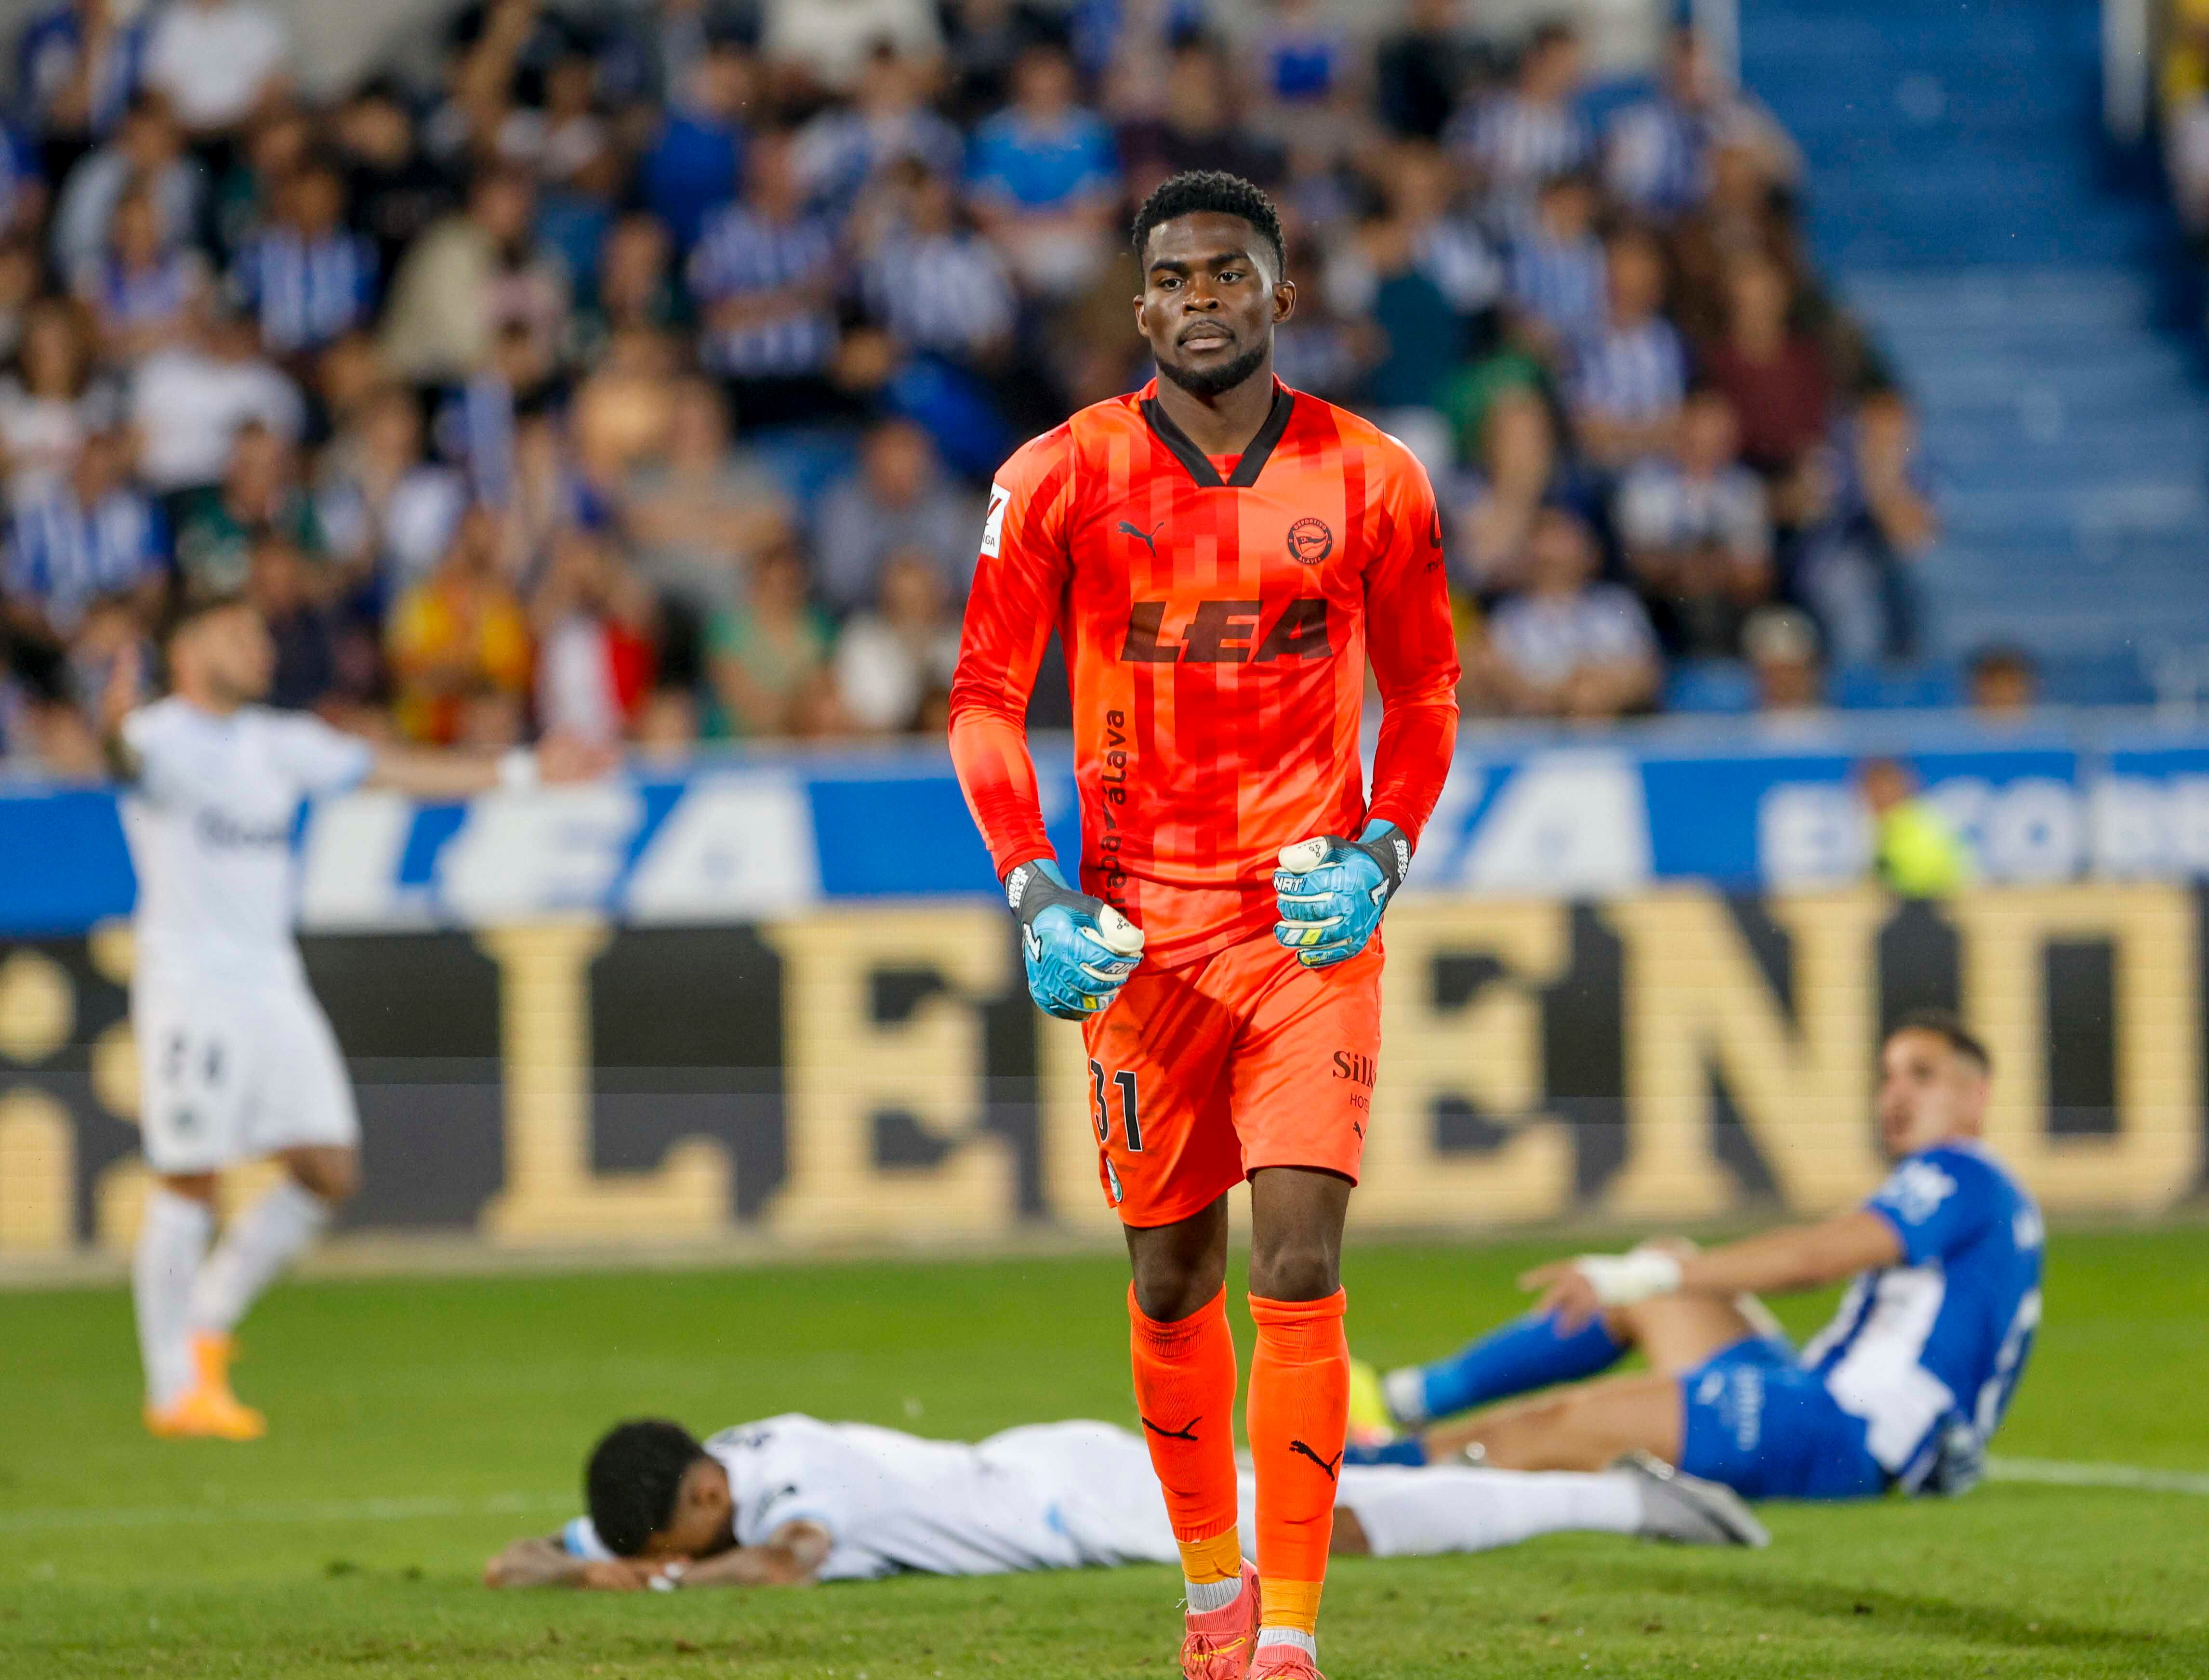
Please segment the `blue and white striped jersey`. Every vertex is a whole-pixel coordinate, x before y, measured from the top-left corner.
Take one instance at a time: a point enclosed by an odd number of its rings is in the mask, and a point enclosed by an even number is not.
[[[4,554],[0,554],[0,591],[40,609],[55,629],[67,635],[78,627],[87,609],[100,597],[129,591],[161,572],[166,564],[163,526],[154,505],[133,490],[114,489],[89,508],[81,506],[67,483],[48,495],[22,505],[10,524]]]
[[[1829,1394],[1844,1410],[1867,1421],[1866,1446],[1882,1467],[1905,1487],[1915,1490],[1933,1473],[1937,1455],[1953,1453],[1959,1427],[1981,1449],[2000,1423],[2024,1367],[2040,1317],[2043,1227],[2038,1207],[1989,1150],[1976,1143],[1957,1139],[1903,1160],[1866,1206],[1892,1224],[1905,1249],[1901,1264],[1857,1276],[1827,1327],[1802,1352],[1801,1363],[1821,1374]]]
[[[836,242],[826,221],[806,216],[786,224],[771,222],[740,202],[725,206],[709,222],[689,262],[689,288],[707,309],[724,299],[754,297],[810,284],[822,287],[820,297],[749,326],[730,330],[709,329],[707,356],[714,371],[741,377],[802,376],[824,371],[838,345],[837,326],[827,288],[834,273]]]
[[[1568,389],[1572,405],[1610,419],[1636,423],[1658,420],[1679,407],[1685,395],[1688,371],[1686,351],[1676,332],[1667,321],[1653,316],[1629,327],[1608,325],[1578,345]]]
[[[374,244],[364,237],[339,230],[309,239],[290,227],[277,226],[259,233],[240,252],[233,279],[237,291],[258,319],[265,347],[282,356],[321,346],[367,320],[374,308],[377,286],[377,261]]]
[[[1538,102],[1512,90],[1461,109],[1445,130],[1444,144],[1478,165],[1486,179],[1490,210],[1507,220],[1527,209],[1543,180],[1582,167],[1592,155],[1595,140],[1586,117],[1574,104]]]
[[[1601,243],[1591,235],[1572,243],[1553,239],[1538,229],[1513,244],[1508,266],[1508,291],[1513,303],[1570,345],[1600,334],[1604,325],[1606,262]]]
[[[1614,195],[1641,214],[1661,218],[1677,215],[1694,207],[1708,192],[1707,154],[1713,125],[1710,113],[1683,107],[1674,99],[1661,97],[1628,106],[1614,117],[1606,133],[1605,180]]]
[[[996,247],[977,236],[948,233],[891,240],[862,267],[862,291],[871,311],[906,345],[955,358],[981,352],[1012,333],[1018,307],[1011,280]]]

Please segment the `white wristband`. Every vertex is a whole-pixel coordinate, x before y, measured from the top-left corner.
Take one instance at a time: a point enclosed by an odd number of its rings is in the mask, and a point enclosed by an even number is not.
[[[668,1563],[649,1578],[650,1590],[665,1593],[678,1590],[683,1585],[687,1571],[687,1563],[677,1558]]]
[[[1622,1308],[1677,1289],[1682,1275],[1679,1260],[1670,1254],[1644,1248],[1622,1255],[1593,1255],[1580,1257],[1573,1263],[1590,1285],[1601,1305]]]
[[[538,788],[540,778],[537,755],[531,748],[517,747],[502,753],[497,762],[497,783],[501,789],[509,792],[526,792]]]

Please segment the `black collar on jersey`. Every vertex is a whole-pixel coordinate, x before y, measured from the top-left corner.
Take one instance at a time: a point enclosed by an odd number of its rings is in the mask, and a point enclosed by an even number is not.
[[[1200,488],[1249,488],[1254,485],[1285,430],[1295,406],[1295,393],[1285,385],[1276,384],[1273,405],[1268,417],[1242,455],[1233,475],[1224,480],[1206,454],[1171,417],[1154,396],[1142,400],[1141,413],[1156,437],[1181,463]]]

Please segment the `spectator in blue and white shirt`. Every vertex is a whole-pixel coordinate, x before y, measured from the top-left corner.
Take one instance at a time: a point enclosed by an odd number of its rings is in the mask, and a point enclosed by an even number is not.
[[[883,323],[903,347],[972,369],[994,368],[1008,350],[1015,321],[1016,301],[1004,261],[995,246],[961,225],[953,183],[916,160],[908,160],[894,171],[881,213],[882,230],[868,241],[860,269],[861,291],[870,314]]]
[[[1927,552],[1939,535],[1940,523],[1911,405],[1901,393],[1888,388],[1867,394],[1827,447],[1813,459],[1804,476],[1809,480],[1811,515],[1793,557],[1795,592],[1815,615],[1836,662],[1854,663],[1910,656],[1916,642],[1910,567]]]
[[[166,565],[162,524],[152,503],[129,484],[125,452],[119,436],[105,433],[87,437],[67,477],[47,494],[18,507],[9,525],[4,563],[4,591],[9,618],[19,633],[37,636],[57,646],[67,645],[93,603],[109,597],[131,597],[149,619],[158,599]]]
[[[277,190],[277,217],[247,243],[238,261],[233,279],[242,301],[258,320],[263,347],[280,357],[315,351],[370,319],[377,291],[377,257],[373,242],[344,226],[345,188],[334,165],[316,159],[296,172]]]
[[[1686,386],[1688,359],[1678,333],[1661,313],[1665,291],[1664,258],[1653,239],[1644,231],[1629,228],[1613,235],[1605,247],[1607,307],[1600,329],[1581,341],[1574,351],[1568,394],[1574,423],[1583,453],[1597,466],[1615,471],[1670,448]]]
[[[1739,428],[1731,405],[1722,393],[1707,389],[1691,393],[1682,410],[1675,458],[1648,458],[1628,471],[1615,501],[1614,520],[1630,570],[1655,609],[1660,630],[1671,651],[1688,657],[1732,657],[1738,654],[1741,627],[1747,610],[1769,593],[1772,578],[1772,532],[1764,482],[1739,459]]]
[[[965,170],[965,143],[958,130],[924,102],[920,67],[900,58],[885,41],[870,56],[851,105],[828,107],[808,121],[795,135],[795,164],[814,205],[837,218],[850,211],[864,187],[893,164],[917,159],[932,171],[956,180]]]
[[[1592,159],[1594,136],[1578,104],[1582,68],[1580,43],[1571,25],[1553,21],[1539,27],[1526,47],[1511,87],[1463,110],[1445,131],[1445,142],[1478,169],[1485,184],[1488,213],[1500,231],[1516,231],[1531,213],[1539,183],[1556,175],[1581,169]]]
[[[1554,176],[1541,187],[1535,213],[1524,236],[1514,242],[1508,267],[1508,294],[1523,333],[1542,351],[1556,357],[1600,330],[1605,309],[1604,246],[1593,231],[1598,200],[1594,182],[1583,171]]]
[[[1064,53],[1053,46],[1034,46],[1025,51],[1014,69],[1014,103],[984,123],[975,134],[970,158],[969,187],[974,210],[1025,285],[1048,297],[1065,297],[1078,291],[1100,270],[1111,247],[1111,222],[1120,183],[1117,150],[1108,128],[1095,113],[1078,105],[1073,67]]]
[[[1608,124],[1604,143],[1604,178],[1614,197],[1640,216],[1666,222],[1699,207],[1711,190],[1711,150],[1720,143],[1750,147],[1757,152],[1771,180],[1786,180],[1799,171],[1799,159],[1784,130],[1756,104],[1725,86],[1697,33],[1683,25],[1671,35],[1661,87],[1656,96],[1622,108]]]
[[[1613,195],[1638,214],[1665,219],[1694,207],[1708,192],[1707,154],[1715,110],[1715,72],[1694,30],[1682,26],[1670,37],[1660,89],[1655,96],[1625,107],[1611,118],[1605,135],[1604,175]]]
[[[1584,522],[1568,511],[1550,507],[1537,515],[1528,542],[1529,589],[1500,607],[1490,621],[1486,642],[1468,648],[1466,663],[1472,698],[1486,701],[1491,708],[1526,716],[1594,719],[1612,718],[1649,705],[1657,693],[1660,675],[1656,640],[1640,602],[1622,585],[1592,581],[1598,561],[1594,537]]]
[[[164,243],[159,208],[150,191],[135,187],[117,203],[111,225],[108,253],[92,268],[75,277],[75,293],[93,314],[104,355],[113,364],[129,364],[159,349],[181,343],[194,335],[208,290],[208,265],[197,251]]]
[[[64,0],[31,18],[17,42],[19,109],[34,139],[48,148],[49,169],[60,167],[62,159],[107,136],[119,123],[141,75],[148,9],[120,17],[111,0]]]
[[[510,322],[499,329],[488,364],[459,386],[437,416],[435,430],[440,453],[466,471],[476,501],[502,509],[510,505],[515,489],[517,423],[523,412],[541,407],[552,372],[550,357],[524,323]]]
[[[1453,207],[1454,179],[1447,157],[1428,141],[1399,141],[1377,156],[1375,179],[1387,207],[1387,235],[1376,251],[1373,239],[1340,242],[1326,267],[1324,283],[1330,305],[1350,314],[1372,313],[1381,290],[1393,273],[1413,270],[1426,282],[1462,325],[1500,303],[1505,292],[1505,267],[1472,219]],[[1435,370],[1437,377],[1457,360],[1459,345],[1444,351]],[[1382,312],[1393,334],[1403,325]]]
[[[704,319],[706,363],[733,383],[740,419],[749,426],[817,413],[829,398],[827,378],[840,344],[834,301],[837,277],[837,244],[828,223],[805,210],[788,135],[769,134],[756,137],[746,159],[746,195],[712,218],[688,264],[689,284]]]
[[[76,162],[61,184],[49,231],[55,267],[64,275],[79,274],[101,257],[116,204],[135,186],[151,191],[160,212],[163,240],[169,244],[188,244],[198,235],[210,193],[206,170],[184,150],[184,135],[160,94],[141,91],[109,141]]]

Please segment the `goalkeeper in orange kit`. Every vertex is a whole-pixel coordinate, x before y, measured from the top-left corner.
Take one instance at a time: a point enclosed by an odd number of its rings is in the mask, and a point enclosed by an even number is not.
[[[1276,211],[1247,181],[1209,171],[1175,177],[1149,197],[1133,227],[1144,281],[1135,318],[1161,375],[1138,393],[1088,407],[1014,453],[993,484],[951,702],[951,746],[964,789],[1021,926],[1031,993],[1049,1013],[1083,1022],[1103,1188],[1127,1228],[1135,1395],[1188,1580],[1184,1672],[1198,1680],[1315,1677],[1315,1624],[1345,1435],[1349,1368],[1339,1268],[1344,1219],[1363,1151],[1379,1047],[1381,911],[1401,881],[1447,772],[1456,728],[1457,665],[1432,489],[1411,453],[1366,422],[1273,378],[1273,330],[1295,308]],[[1023,720],[1041,656],[1056,629],[1071,667],[1082,836],[1078,886],[1060,870],[1045,835]],[[1225,1301],[1228,1188],[1248,1177],[1253,1202],[1249,1306],[1257,1328],[1246,1419],[1256,1476],[1256,1569],[1239,1551],[1232,1413],[1237,1377]],[[1360,774],[1360,723],[1369,658],[1385,708],[1369,797]]]

